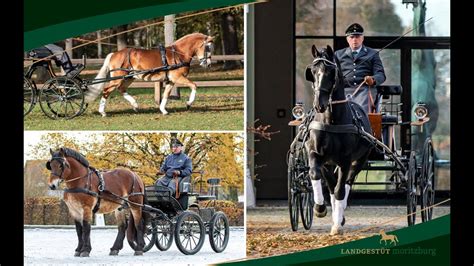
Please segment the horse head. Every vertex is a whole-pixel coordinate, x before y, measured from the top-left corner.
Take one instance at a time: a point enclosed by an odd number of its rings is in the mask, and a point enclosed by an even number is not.
[[[71,168],[69,162],[67,161],[64,148],[60,148],[59,150],[54,152],[51,148],[50,153],[52,157],[46,164],[46,168],[51,171],[48,183],[50,189],[54,190],[58,188],[61,182],[65,180],[69,176],[71,172]]]
[[[201,45],[198,48],[196,52],[196,56],[197,56],[201,66],[206,68],[210,67],[211,63],[211,57],[214,50],[214,46],[213,41],[214,37],[210,36],[205,36],[204,40],[203,40]]]
[[[338,66],[335,61],[334,57],[334,53],[332,49],[329,45],[320,51],[313,45],[311,50],[314,58],[313,62],[306,67],[305,78],[312,83],[314,95],[313,107],[315,108],[317,112],[324,113],[330,102],[331,97],[338,83]]]
[[[193,33],[185,36],[181,38],[174,43],[180,50],[188,56],[192,57],[196,56],[200,62],[201,67],[209,67],[211,64],[211,57],[214,50],[214,37],[205,35],[200,33]]]

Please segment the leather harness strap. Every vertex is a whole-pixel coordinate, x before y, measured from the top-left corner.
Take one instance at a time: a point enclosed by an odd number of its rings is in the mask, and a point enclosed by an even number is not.
[[[176,193],[175,198],[178,199],[179,199],[180,195],[179,188],[179,179],[177,174],[173,174],[173,178],[175,182],[176,186]]]

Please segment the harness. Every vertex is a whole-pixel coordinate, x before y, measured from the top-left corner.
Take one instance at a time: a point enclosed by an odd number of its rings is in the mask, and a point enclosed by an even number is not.
[[[354,107],[351,101],[347,99],[332,101],[332,94],[336,88],[337,79],[331,89],[321,88],[319,89],[329,94],[329,108],[332,113],[332,104],[348,104],[351,113],[352,119],[352,124],[346,124],[336,125],[325,123],[318,121],[313,121],[316,112],[316,108],[313,103],[313,106],[310,115],[305,118],[310,120],[309,125],[306,123],[304,123],[308,129],[312,130],[328,132],[335,133],[350,133],[357,134],[362,137],[361,131],[365,131],[363,127],[361,119],[362,117],[359,113]],[[313,60],[312,65],[316,64],[320,61],[327,65],[328,64],[335,67],[336,74],[336,80],[338,77],[338,72],[339,70],[336,63],[329,60],[325,58],[317,58]],[[315,91],[315,86],[313,82],[312,86]],[[306,67],[309,68],[309,65]]]
[[[58,177],[61,181],[68,182],[74,181],[83,178],[87,178],[85,187],[81,188],[74,188],[70,189],[68,188],[64,189],[64,192],[71,193],[83,193],[97,198],[97,201],[92,211],[94,214],[100,209],[101,199],[104,198],[104,194],[107,194],[111,196],[115,199],[119,199],[123,202],[118,202],[107,198],[107,200],[120,204],[124,207],[126,207],[126,203],[136,204],[127,200],[131,196],[141,195],[145,194],[141,192],[133,192],[135,189],[135,185],[137,180],[137,176],[133,173],[133,182],[130,191],[126,197],[122,197],[110,191],[105,188],[105,181],[102,172],[92,167],[91,166],[87,167],[87,173],[86,175],[66,180],[62,176],[64,172],[64,166],[70,167],[66,163],[64,157],[52,157],[46,164],[47,169],[51,171],[51,174]],[[61,173],[59,174],[53,172],[50,163],[55,160],[61,162]],[[91,182],[93,173],[98,177],[99,183],[97,187],[97,192],[93,191]]]

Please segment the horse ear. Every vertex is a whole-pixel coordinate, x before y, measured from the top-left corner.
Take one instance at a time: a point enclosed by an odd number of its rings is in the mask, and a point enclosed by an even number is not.
[[[333,58],[334,54],[333,50],[330,45],[327,45],[327,52],[330,58]]]
[[[209,42],[213,41],[215,37],[213,36],[207,36],[207,39],[205,39]]]
[[[314,58],[318,57],[320,55],[319,52],[314,44],[313,43],[311,50],[312,54]]]
[[[50,147],[50,153],[53,157],[54,152]]]
[[[65,149],[64,148],[60,148],[59,153],[61,157],[65,157]]]

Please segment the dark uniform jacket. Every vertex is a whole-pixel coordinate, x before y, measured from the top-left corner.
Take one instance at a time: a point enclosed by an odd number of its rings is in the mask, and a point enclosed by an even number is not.
[[[383,65],[378,53],[376,55],[376,50],[365,46],[362,47],[358,54],[353,59],[351,47],[349,47],[336,51],[335,55],[341,66],[342,71],[345,78],[345,87],[348,88],[352,87],[356,87],[363,81],[365,76],[373,76],[376,82],[376,85],[380,85],[385,81],[386,77],[384,71]],[[364,61],[368,58],[371,58],[366,61]]]
[[[182,152],[178,154],[171,154],[167,156],[161,168],[160,167],[160,171],[165,173],[166,177],[171,178],[173,177],[173,171],[177,170],[181,171],[179,177],[183,177],[190,176],[192,171],[192,162],[190,158]]]

